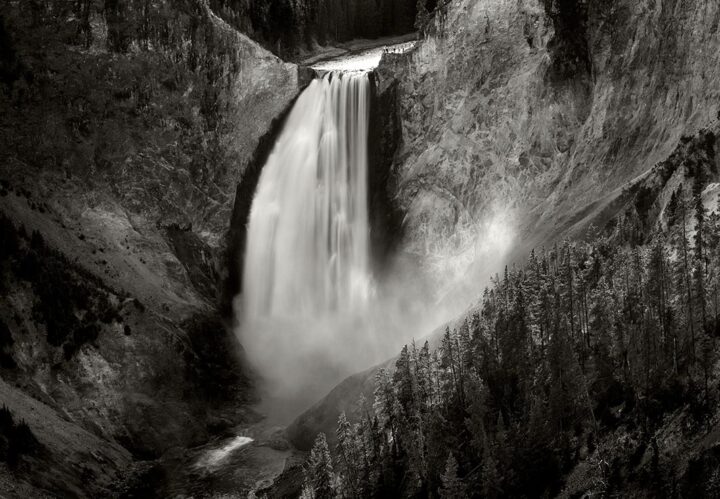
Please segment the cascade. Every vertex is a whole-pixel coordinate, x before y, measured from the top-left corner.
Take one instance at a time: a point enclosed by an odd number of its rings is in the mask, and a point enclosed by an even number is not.
[[[361,310],[367,302],[371,287],[369,264],[369,242],[367,177],[368,173],[367,147],[370,83],[367,72],[330,72],[312,82],[299,97],[261,174],[249,217],[243,275],[243,315],[250,320],[272,317],[316,317]]]

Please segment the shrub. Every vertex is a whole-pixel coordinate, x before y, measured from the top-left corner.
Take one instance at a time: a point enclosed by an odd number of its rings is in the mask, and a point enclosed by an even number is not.
[[[0,350],[4,347],[11,346],[13,345],[14,341],[12,334],[9,328],[4,321],[0,320]]]
[[[0,410],[0,461],[5,461],[9,467],[14,468],[19,464],[20,458],[24,455],[32,455],[37,453],[41,447],[39,442],[25,421],[21,421],[15,424],[13,416],[9,409],[5,405]]]

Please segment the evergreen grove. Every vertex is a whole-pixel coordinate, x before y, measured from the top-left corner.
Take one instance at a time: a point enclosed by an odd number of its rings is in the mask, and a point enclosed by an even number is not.
[[[380,370],[376,375],[374,401],[360,400],[351,421],[342,413],[337,428],[337,447],[332,457],[324,436],[319,436],[306,471],[304,498],[357,497],[538,497],[559,493],[569,473],[582,459],[589,464],[593,491],[603,496],[619,492],[621,465],[606,435],[621,427],[640,436],[639,448],[650,454],[652,476],[639,477],[650,496],[674,495],[676,485],[664,468],[672,465],[654,434],[667,416],[682,410],[686,432],[696,432],[708,427],[718,396],[715,368],[720,306],[720,215],[708,212],[702,202],[703,183],[696,180],[693,185],[678,186],[656,225],[638,241],[635,223],[619,221],[612,234],[596,234],[584,242],[564,242],[547,251],[531,253],[523,267],[506,269],[483,294],[481,305],[452,328],[447,328],[436,350],[427,343],[403,347],[393,370]],[[707,494],[720,493],[717,482],[705,484]]]

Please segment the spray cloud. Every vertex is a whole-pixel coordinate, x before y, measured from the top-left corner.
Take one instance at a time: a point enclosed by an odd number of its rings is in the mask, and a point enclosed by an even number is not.
[[[367,194],[367,133],[369,109],[369,78],[365,72],[330,73],[312,82],[299,98],[261,174],[249,220],[247,248],[243,274],[243,294],[235,299],[236,314],[240,318],[239,335],[251,362],[263,378],[265,408],[261,407],[275,422],[286,422],[319,398],[344,377],[393,356],[411,337],[420,337],[464,310],[478,292],[477,284],[487,282],[488,274],[497,270],[512,241],[511,225],[498,215],[478,224],[468,224],[457,230],[451,245],[446,238],[427,233],[432,249],[420,263],[398,256],[384,276],[370,276]]]

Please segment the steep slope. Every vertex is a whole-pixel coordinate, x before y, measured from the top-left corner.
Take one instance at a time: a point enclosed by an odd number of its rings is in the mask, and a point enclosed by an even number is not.
[[[564,242],[546,250],[537,249],[521,266],[513,266],[484,293],[482,302],[450,326],[434,354],[423,348],[408,348],[392,361],[347,379],[290,427],[288,432],[297,446],[310,446],[316,431],[325,431],[337,452],[340,487],[365,487],[395,496],[431,491],[446,483],[448,453],[460,463],[459,476],[473,497],[549,495],[563,497],[619,494],[624,497],[713,496],[718,492],[718,359],[719,347],[717,242],[720,231],[718,198],[720,174],[720,122],[694,135],[683,137],[671,156],[615,196],[612,205],[597,212],[598,227],[586,235],[587,242]],[[345,412],[351,424],[336,426],[330,420]],[[366,456],[365,468],[347,457]]]
[[[529,240],[535,244],[562,236],[580,210],[603,199],[671,154],[682,135],[690,135],[716,118],[720,104],[718,82],[719,6],[700,1],[665,0],[601,2],[524,0],[520,2],[500,0],[454,1],[437,12],[417,50],[407,55],[387,55],[379,68],[381,82],[398,81],[397,103],[404,141],[395,163],[398,202],[406,212],[404,248],[429,262],[444,262],[435,274],[445,279],[459,260],[462,275],[487,230],[487,221],[502,220],[517,245]]]
[[[226,238],[238,184],[262,136],[296,96],[302,83],[296,66],[285,63],[225,23],[202,2],[43,2],[5,2],[0,8],[0,208],[2,223],[2,285],[0,295],[3,401],[17,420],[25,420],[45,451],[25,460],[16,478],[57,493],[100,496],[123,487],[122,480],[132,480],[131,465],[135,458],[155,458],[170,449],[200,443],[213,433],[253,417],[245,407],[253,395],[233,333],[218,309],[223,278],[227,273]],[[67,457],[69,464],[48,475],[41,470]],[[79,434],[70,446],[68,434]]]
[[[437,10],[417,48],[409,54],[385,54],[378,69],[380,95],[393,96],[403,138],[393,164],[393,199],[405,216],[397,248],[419,260],[435,283],[437,296],[446,296],[462,309],[480,297],[491,273],[500,272],[503,264],[523,258],[530,249],[568,237],[583,237],[591,225],[611,231],[635,221],[640,240],[656,222],[684,174],[664,179],[661,166],[666,159],[676,167],[704,152],[705,136],[715,137],[720,104],[718,62],[720,7],[697,1],[622,1],[614,2],[457,0]],[[307,446],[316,431],[335,432],[328,420],[354,403],[333,393],[290,427],[297,444]],[[450,292],[459,280],[465,286],[461,295]],[[372,385],[362,390],[372,394]]]

